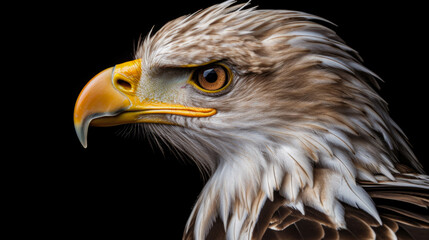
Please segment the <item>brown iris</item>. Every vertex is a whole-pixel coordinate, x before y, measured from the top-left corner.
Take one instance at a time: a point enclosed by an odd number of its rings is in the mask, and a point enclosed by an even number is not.
[[[199,86],[204,89],[210,91],[215,91],[220,89],[224,87],[228,82],[228,76],[227,71],[223,67],[219,65],[214,65],[216,66],[210,66],[202,68],[197,70],[196,75],[196,81]]]

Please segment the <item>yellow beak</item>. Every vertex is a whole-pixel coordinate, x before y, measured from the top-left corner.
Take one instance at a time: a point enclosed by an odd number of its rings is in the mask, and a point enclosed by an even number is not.
[[[74,123],[76,132],[83,147],[87,148],[87,134],[89,125],[98,126],[111,126],[132,123],[152,123],[175,124],[165,118],[159,117],[159,114],[172,114],[193,117],[206,117],[215,115],[216,109],[191,107],[176,104],[172,104],[147,100],[142,101],[136,96],[136,92],[141,75],[141,59],[123,63],[107,69],[101,72],[88,82],[79,95],[74,110]]]

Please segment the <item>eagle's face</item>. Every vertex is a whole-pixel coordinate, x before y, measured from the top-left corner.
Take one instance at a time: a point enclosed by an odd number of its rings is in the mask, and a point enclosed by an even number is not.
[[[401,131],[388,115],[386,104],[373,89],[377,76],[362,65],[359,55],[345,44],[332,30],[314,21],[326,21],[315,16],[295,11],[243,9],[244,5],[233,5],[231,0],[196,13],[173,20],[142,42],[136,52],[136,60],[120,64],[105,70],[91,80],[82,91],[77,101],[74,115],[76,130],[81,141],[85,147],[88,125],[107,126],[132,123],[140,124],[151,133],[191,156],[200,167],[214,176],[201,195],[213,200],[213,204],[197,204],[194,216],[209,227],[212,220],[206,213],[221,208],[225,212],[218,215],[226,222],[229,208],[240,208],[250,216],[257,216],[248,209],[259,195],[273,198],[273,191],[279,191],[280,195],[297,206],[308,205],[325,212],[340,225],[344,223],[343,216],[336,206],[338,199],[359,207],[377,218],[377,214],[368,197],[353,198],[353,194],[362,191],[355,183],[356,179],[374,181],[374,175],[381,174],[389,178],[397,171],[394,165],[396,152],[401,152],[415,167],[419,166],[407,144]],[[326,195],[340,195],[335,198],[326,196],[323,204],[316,198],[299,193],[308,186],[316,186]],[[339,180],[342,185],[337,189],[325,189],[325,183]],[[219,192],[232,197],[218,198]],[[233,176],[234,182],[228,182],[226,176]],[[328,181],[323,175],[333,177]]]
[[[254,148],[274,147],[279,142],[297,143],[307,150],[305,154],[310,158],[316,158],[325,143],[330,142],[354,150],[349,136],[356,138],[356,143],[371,139],[371,147],[382,148],[385,156],[389,155],[395,141],[389,132],[400,133],[386,113],[386,105],[370,86],[376,77],[373,73],[361,65],[359,55],[351,49],[330,29],[311,20],[324,20],[311,15],[294,11],[241,9],[241,5],[229,6],[232,2],[226,2],[189,16],[185,16],[169,22],[153,36],[148,36],[136,52],[136,60],[117,65],[97,75],[82,92],[76,106],[75,117],[77,131],[83,145],[86,146],[86,134],[89,123],[95,126],[106,126],[130,123],[158,123],[142,125],[159,137],[190,155],[205,169],[212,171],[220,161],[219,156],[245,145]],[[375,149],[361,154],[368,156],[380,152]],[[100,90],[98,83],[109,89],[107,93]],[[305,136],[313,135],[312,139]]]
[[[307,81],[305,75],[313,69],[320,59],[303,59],[309,50],[294,46],[296,41],[292,30],[299,32],[310,26],[331,35],[330,30],[320,25],[307,22],[308,27],[294,21],[299,20],[319,19],[313,16],[295,12],[277,11],[270,13],[252,11],[252,9],[236,11],[241,5],[226,8],[227,4],[213,7],[189,17],[183,17],[170,22],[154,35],[147,38],[136,52],[136,60],[117,65],[104,71],[95,77],[82,92],[77,102],[75,113],[76,130],[83,145],[86,146],[87,129],[90,124],[96,126],[107,126],[130,123],[145,123],[143,126],[192,156],[204,169],[213,171],[219,160],[219,156],[231,151],[235,152],[245,142],[262,146],[287,136],[277,133],[279,127],[285,129],[299,127],[294,124],[304,118],[312,120],[321,109],[314,100],[327,94],[322,93],[324,87],[316,82]],[[328,78],[336,78],[315,70],[312,74]],[[314,40],[311,35],[301,40]],[[339,41],[331,45],[342,45]],[[323,39],[319,42],[330,43]]]

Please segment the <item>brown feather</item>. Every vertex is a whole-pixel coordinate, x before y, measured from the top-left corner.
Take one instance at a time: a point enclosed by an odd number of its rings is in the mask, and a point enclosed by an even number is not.
[[[284,221],[292,212],[292,210],[288,208],[284,207],[280,207],[274,214],[270,222],[270,227],[273,228],[280,228],[279,225],[284,222]]]
[[[324,232],[322,227],[320,223],[313,221],[302,219],[294,224],[297,229],[304,240],[317,240],[321,239],[324,235]]]
[[[276,231],[270,230],[263,236],[262,240],[281,239],[289,239],[304,240],[295,226],[296,225],[291,225],[291,226],[287,228],[282,231]]]
[[[376,234],[376,240],[395,240],[396,238],[395,233],[386,225],[382,225],[382,226],[374,228],[374,230]]]
[[[350,231],[346,230],[340,230],[339,232],[338,230],[340,240],[360,240],[353,235]]]
[[[429,237],[429,213],[428,209],[429,205],[429,189],[413,187],[413,185],[407,186],[396,186],[391,184],[387,181],[381,181],[378,183],[362,183],[365,189],[374,200],[377,205],[378,210],[380,214],[392,230],[406,239],[408,233],[410,235],[415,239],[419,239],[422,231]],[[411,174],[399,176],[407,182],[411,182],[416,181],[416,177]],[[391,224],[396,222],[396,226]]]
[[[398,191],[394,192],[384,191],[382,192],[374,192],[370,193],[370,196],[374,198],[394,200],[411,203],[412,204],[417,205],[421,207],[427,207],[429,204],[429,195],[424,194],[414,193],[410,194],[409,192]]]
[[[337,230],[329,227],[323,226],[324,233],[325,233],[323,238],[321,239],[326,240],[339,240],[339,234]]]
[[[399,227],[397,223],[387,218],[383,217],[382,218],[383,223],[389,227],[391,229],[393,230],[391,231],[397,232],[399,229]]]
[[[221,222],[219,218],[217,218],[214,223],[209,232],[206,238],[206,240],[221,240],[226,239],[226,235],[224,227],[222,221]]]
[[[346,216],[350,216],[361,220],[367,224],[372,227],[377,227],[381,225],[371,216],[365,212],[359,209],[346,205],[345,206]]]
[[[419,228],[427,228],[424,226],[422,226],[420,222],[413,219],[411,219],[402,215],[391,214],[387,213],[383,213],[382,216],[386,218],[396,222],[399,224],[416,227]]]
[[[261,239],[270,224],[272,218],[274,214],[284,203],[285,199],[283,198],[276,191],[273,201],[267,200],[259,215],[257,224],[256,225],[253,232],[253,238],[256,239]]]
[[[284,221],[279,224],[274,227],[276,228],[272,227],[272,228],[278,230],[283,230],[293,224],[301,220],[302,218],[302,216],[298,216],[292,215],[291,217],[291,215],[284,219]]]
[[[429,232],[428,229],[424,229],[411,226],[407,225],[401,224],[401,229],[404,229],[404,232],[406,232],[412,239],[417,240],[427,240],[429,236]],[[405,235],[405,233],[400,233],[403,234]]]
[[[403,228],[399,228],[397,232],[396,230],[396,235],[398,239],[399,240],[417,240],[412,237],[411,237],[409,233],[404,230]]]
[[[419,223],[418,227],[429,228],[429,217],[415,212],[411,212],[403,209],[397,208],[392,206],[378,205],[379,208],[387,210],[393,212],[396,216],[396,214],[404,217],[405,218],[412,219]]]
[[[369,225],[361,219],[351,216],[346,216],[347,229],[355,238],[365,240],[375,239],[375,234],[373,230],[370,225]]]

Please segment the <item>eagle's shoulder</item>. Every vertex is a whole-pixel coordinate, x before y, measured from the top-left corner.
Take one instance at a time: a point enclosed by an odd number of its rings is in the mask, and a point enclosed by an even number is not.
[[[429,187],[427,180],[424,175],[405,174],[398,177],[400,184],[396,184],[386,179],[380,179],[377,183],[369,182],[360,182],[360,185],[366,190],[373,200],[381,217],[382,225],[376,219],[364,211],[344,203],[343,204],[345,220],[345,228],[338,228],[330,219],[328,215],[306,205],[303,212],[288,206],[278,203],[282,201],[282,197],[277,194],[274,201],[268,201],[263,208],[258,223],[255,228],[253,239],[306,239],[357,239],[408,239],[421,240],[426,239],[429,234]]]

